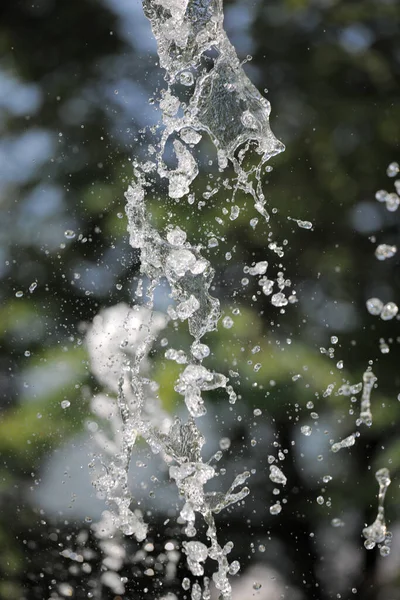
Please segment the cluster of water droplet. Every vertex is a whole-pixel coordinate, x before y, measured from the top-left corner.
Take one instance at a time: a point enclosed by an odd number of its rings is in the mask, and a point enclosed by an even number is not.
[[[366,306],[368,311],[371,315],[378,316],[385,321],[393,319],[397,315],[398,311],[398,306],[393,302],[389,302],[385,304],[378,298],[373,298],[367,299]]]
[[[366,304],[368,312],[375,316],[379,316],[383,320],[391,320],[398,314],[398,308],[397,304],[391,301],[384,304],[381,299],[373,297],[367,300]],[[396,193],[389,193],[383,189],[376,192],[375,196],[378,201],[386,204],[386,208],[391,212],[396,211],[400,203],[400,179],[395,179],[394,184],[396,189]],[[378,245],[375,250],[375,255],[378,260],[383,261],[392,258],[397,252],[397,246],[383,243]],[[400,169],[397,162],[392,162],[387,169],[387,175],[392,178],[398,176]]]
[[[397,210],[399,206],[400,202],[400,179],[395,179],[394,184],[396,191],[391,193],[383,189],[376,192],[375,197],[378,202],[385,203],[386,207],[388,211],[393,212]],[[396,177],[399,173],[399,166],[397,162],[392,162],[387,169],[387,175],[392,178]]]

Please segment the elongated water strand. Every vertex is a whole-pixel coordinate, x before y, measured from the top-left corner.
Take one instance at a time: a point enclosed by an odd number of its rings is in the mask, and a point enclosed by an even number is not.
[[[379,484],[378,501],[378,512],[375,521],[369,526],[364,528],[362,532],[366,542],[364,544],[367,549],[373,549],[378,544],[380,548],[380,553],[384,556],[389,555],[392,536],[391,532],[388,531],[386,526],[385,517],[384,503],[387,490],[391,482],[389,470],[386,468],[382,468],[376,472],[376,478]]]
[[[360,417],[357,422],[357,425],[363,423],[368,426],[372,426],[371,397],[371,393],[375,383],[376,383],[377,379],[371,371],[367,370],[363,375],[363,387],[361,401],[360,413]]]

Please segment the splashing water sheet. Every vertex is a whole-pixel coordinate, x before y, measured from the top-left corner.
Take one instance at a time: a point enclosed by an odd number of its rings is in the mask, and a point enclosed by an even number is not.
[[[125,195],[130,245],[140,251],[141,275],[137,296],[145,289],[146,305],[132,309],[124,307],[123,327],[125,339],[114,352],[119,358],[104,384],[115,397],[114,405],[106,396],[96,397],[91,408],[101,418],[107,414],[112,431],[109,439],[97,434],[97,444],[105,452],[92,464],[94,484],[112,508],[102,516],[113,536],[119,531],[142,541],[146,539],[148,527],[143,514],[136,506],[128,486],[128,472],[136,438],[140,436],[167,466],[181,503],[179,518],[188,539],[182,545],[190,572],[203,581],[192,583],[186,577],[182,582],[183,590],[191,590],[191,600],[210,599],[210,581],[204,576],[206,560],[214,561],[212,580],[221,600],[230,600],[232,593],[229,575],[234,575],[241,569],[238,561],[228,562],[233,542],[220,543],[214,516],[227,507],[244,500],[249,493],[246,483],[251,474],[247,471],[237,474],[226,493],[206,491],[207,484],[219,474],[216,464],[223,456],[222,450],[207,460],[201,454],[205,441],[196,421],[207,413],[205,392],[223,389],[228,403],[235,404],[237,397],[227,375],[210,370],[204,363],[211,352],[203,337],[217,328],[220,316],[220,301],[211,295],[214,273],[211,262],[202,255],[202,246],[192,244],[182,226],[169,223],[162,232],[152,224],[146,205],[146,196],[162,197],[159,189],[167,189],[168,201],[179,202],[186,197],[191,205],[195,202],[194,182],[200,171],[194,150],[204,135],[209,137],[215,147],[220,173],[230,166],[235,173],[230,220],[236,220],[240,210],[233,202],[239,189],[253,199],[255,209],[268,223],[269,217],[261,184],[262,174],[269,169],[266,161],[284,150],[283,144],[274,137],[269,125],[270,105],[249,80],[223,28],[223,0],[143,0],[143,7],[157,42],[160,66],[165,72],[166,89],[161,91],[159,101],[161,115],[156,142],[149,143],[145,160],[133,159],[134,178]],[[191,337],[190,351],[169,348],[164,356],[181,366],[174,390],[184,400],[188,416],[169,418],[157,403],[157,384],[149,380],[147,357],[160,331],[167,326],[167,318],[154,311],[154,292],[162,282],[167,282],[173,303],[167,309],[169,322],[186,324]],[[384,522],[383,501],[390,479],[384,468],[376,474],[380,487],[377,521],[363,531],[367,547],[384,542],[381,549],[389,547],[389,536]],[[245,269],[249,275],[260,276],[259,285],[275,307],[282,307],[296,300],[293,294],[287,298],[284,292],[289,283],[279,272],[277,282],[280,291],[272,295],[274,282],[266,278],[268,263],[263,261]],[[364,375],[359,423],[371,425],[370,394],[376,379],[368,370]],[[285,487],[288,478],[277,466],[271,464],[269,478],[275,483]],[[355,433],[331,447],[333,452],[355,444]],[[245,168],[246,153],[251,149],[259,156],[254,166]],[[176,166],[172,169],[166,160],[167,146],[173,148]],[[385,318],[384,306],[375,307],[372,298],[370,312]],[[282,257],[282,248],[270,238],[269,249]],[[293,219],[301,229],[312,229],[312,222]],[[278,515],[282,508],[279,502],[269,508],[272,515]],[[204,524],[207,543],[196,538]],[[378,251],[385,258],[396,250],[385,248]],[[223,185],[221,176],[214,183],[213,194]],[[105,378],[103,367],[98,370],[100,380]],[[118,580],[116,571],[107,578]],[[225,316],[223,327],[231,327]],[[114,591],[121,594],[117,584]]]
[[[154,228],[146,212],[146,195],[155,193],[159,185],[167,181],[169,198],[176,202],[188,195],[199,170],[193,150],[204,134],[210,137],[216,149],[221,173],[229,164],[233,166],[236,178],[232,201],[238,189],[253,197],[256,210],[269,221],[260,181],[265,162],[285,148],[271,132],[269,125],[270,106],[246,76],[237,56],[224,31],[222,1],[210,0],[199,3],[192,0],[144,0],[143,7],[157,41],[160,65],[164,69],[167,88],[162,91],[159,103],[162,114],[158,143],[150,145],[146,162],[133,161],[134,179],[126,193],[126,210],[131,246],[140,250],[142,280],[138,296],[144,281],[148,282],[146,316],[143,331],[134,344],[123,348],[123,367],[114,390],[117,398],[118,413],[113,416],[122,433],[106,465],[102,460],[93,482],[114,509],[113,526],[141,541],[147,536],[147,526],[140,511],[132,509],[134,502],[128,487],[128,470],[137,434],[144,438],[154,453],[158,454],[169,464],[169,474],[183,500],[180,517],[189,541],[182,543],[189,569],[195,577],[204,575],[204,563],[208,558],[216,563],[212,578],[221,599],[231,599],[231,585],[227,576],[237,573],[240,567],[238,561],[228,562],[233,543],[219,544],[214,515],[232,504],[242,501],[250,491],[245,483],[251,473],[246,471],[237,475],[226,493],[205,491],[205,485],[217,475],[215,463],[223,456],[221,451],[205,463],[201,451],[205,440],[195,421],[207,413],[203,394],[211,390],[224,388],[229,403],[235,404],[236,394],[226,375],[209,370],[203,363],[211,349],[201,341],[204,335],[216,329],[220,314],[220,302],[209,294],[215,272],[211,264],[201,253],[201,246],[191,245],[182,227],[169,224],[164,233]],[[145,379],[143,367],[158,329],[154,308],[154,289],[166,279],[174,303],[167,309],[170,321],[186,323],[193,340],[188,357],[182,349],[167,351],[166,357],[183,365],[175,385],[175,391],[183,397],[188,413],[187,421],[175,416],[167,431],[148,417]],[[198,582],[192,585],[191,598],[208,598],[208,579],[204,577],[202,589]],[[242,162],[251,145],[260,157],[256,166],[246,170]],[[163,160],[166,146],[171,140],[176,159],[176,168],[170,169]],[[206,526],[207,545],[195,538],[197,518],[202,518]],[[287,479],[275,466],[270,477],[283,483]],[[187,92],[185,102],[180,102],[179,93],[183,88]],[[239,209],[233,205],[231,220],[237,218]],[[184,579],[184,589],[190,589],[190,583]],[[282,305],[288,302],[281,291]]]

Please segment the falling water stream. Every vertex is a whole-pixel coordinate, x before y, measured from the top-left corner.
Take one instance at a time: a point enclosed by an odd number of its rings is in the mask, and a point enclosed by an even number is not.
[[[218,475],[218,463],[223,457],[223,450],[206,459],[201,452],[205,441],[197,422],[208,412],[204,394],[215,389],[224,390],[228,404],[235,404],[237,396],[229,374],[216,372],[206,366],[211,347],[203,342],[203,336],[216,330],[220,317],[220,301],[211,295],[214,273],[213,265],[202,254],[203,246],[191,243],[182,223],[168,223],[163,231],[156,228],[147,212],[146,199],[150,196],[174,202],[196,203],[195,181],[200,169],[195,150],[203,137],[209,137],[216,150],[219,174],[212,182],[213,194],[222,189],[231,194],[231,221],[237,217],[239,210],[234,198],[240,190],[251,197],[256,211],[268,227],[270,219],[261,183],[270,158],[284,150],[283,144],[274,137],[269,124],[270,105],[249,80],[223,28],[222,0],[143,0],[143,7],[157,41],[160,66],[165,72],[166,88],[160,93],[159,106],[161,113],[157,140],[148,143],[146,159],[133,161],[133,180],[126,193],[126,210],[131,247],[140,250],[141,272],[137,295],[147,297],[145,305],[131,309],[123,307],[125,336],[113,350],[117,361],[100,366],[95,374],[116,397],[115,404],[105,395],[95,397],[91,407],[98,417],[108,417],[110,435],[97,434],[96,440],[103,451],[92,464],[94,485],[110,506],[103,529],[96,524],[98,533],[108,527],[116,537],[118,531],[142,541],[146,539],[148,528],[144,514],[135,503],[128,486],[128,472],[137,436],[143,438],[154,453],[168,465],[170,479],[175,482],[177,499],[181,498],[180,517],[187,539],[183,544],[188,566],[196,582],[183,581],[184,590],[190,590],[192,600],[210,599],[210,581],[204,575],[204,564],[209,558],[214,564],[212,579],[221,599],[230,600],[232,591],[229,576],[239,572],[240,564],[228,558],[234,544],[220,542],[214,516],[227,507],[243,500],[249,494],[248,471],[238,473],[225,493],[206,491],[207,484]],[[158,335],[168,322],[187,324],[191,339],[190,348],[167,349],[166,358],[182,366],[174,388],[186,403],[187,417],[168,418],[157,403],[157,384],[149,379],[147,357]],[[277,308],[296,302],[296,296],[281,272],[275,280],[267,278],[268,263],[263,261],[246,268],[250,275],[258,276],[261,290]],[[386,530],[383,502],[390,479],[387,469],[380,469],[376,475],[380,488],[377,520],[363,531],[367,549],[381,543],[381,554],[389,553],[390,535]],[[376,379],[370,368],[364,373],[362,385],[342,386],[340,394],[352,396],[361,392],[360,416],[355,425],[372,425],[371,395]],[[171,299],[167,318],[154,310],[154,292],[162,282],[167,282]],[[270,480],[284,487],[288,478],[276,463],[270,465]],[[332,453],[355,445],[357,432],[331,445]],[[372,314],[393,315],[393,306],[376,306],[376,299],[370,299],[368,309]],[[283,247],[270,235],[268,248],[282,259]],[[377,247],[377,257],[382,260],[397,250]],[[222,175],[230,167],[235,174],[230,186]],[[113,587],[112,579],[118,570],[109,568],[105,584]],[[205,523],[207,543],[198,539],[198,531]],[[258,156],[251,166],[245,166],[249,151]],[[312,229],[311,222],[293,219],[303,229]],[[171,142],[175,159],[175,168],[167,155]],[[279,514],[282,505],[277,503],[270,507],[271,514]],[[310,436],[311,428],[303,427],[303,433]],[[333,387],[323,394],[331,395]]]

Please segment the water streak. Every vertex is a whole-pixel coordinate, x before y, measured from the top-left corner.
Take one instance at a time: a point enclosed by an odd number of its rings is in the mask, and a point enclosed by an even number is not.
[[[377,543],[380,548],[380,552],[382,556],[386,556],[390,553],[390,549],[392,534],[387,529],[385,519],[384,503],[387,490],[391,482],[389,470],[386,468],[382,468],[376,472],[376,478],[379,484],[378,501],[378,512],[375,521],[369,526],[364,528],[362,532],[366,542],[364,544],[367,549],[373,549]]]

